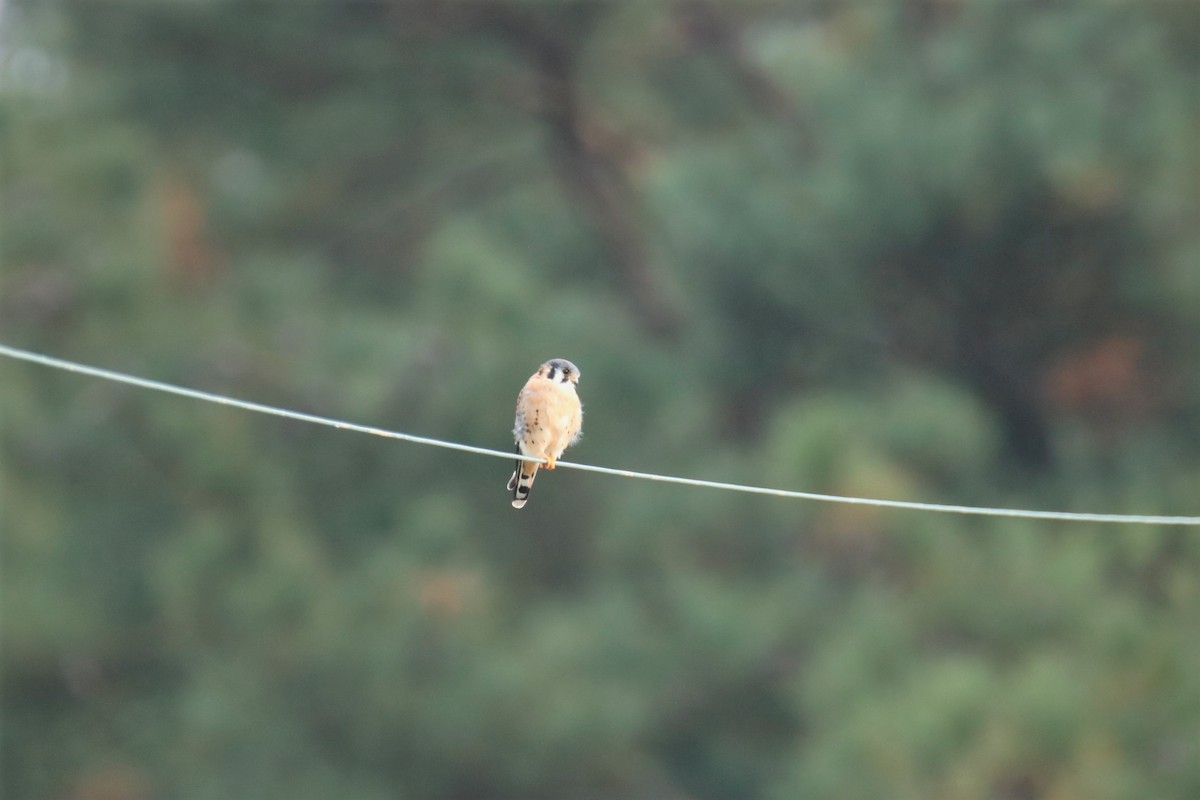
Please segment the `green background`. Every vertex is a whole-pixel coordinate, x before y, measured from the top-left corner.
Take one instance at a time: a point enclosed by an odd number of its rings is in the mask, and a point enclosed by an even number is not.
[[[8,0],[0,15],[0,339],[13,346],[299,411],[508,450],[515,393],[542,360],[564,356],[581,366],[586,435],[567,460],[725,481],[895,499],[1092,512],[1197,515],[1200,497],[1200,4],[1178,1],[617,2]],[[957,517],[747,496],[563,470],[541,476],[523,512],[509,507],[507,462],[286,421],[4,360],[0,435],[2,782],[4,797],[97,800],[272,798],[1055,799],[1200,797],[1200,529]]]

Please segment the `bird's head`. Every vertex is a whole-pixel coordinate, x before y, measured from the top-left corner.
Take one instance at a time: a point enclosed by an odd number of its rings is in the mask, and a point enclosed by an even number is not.
[[[539,374],[551,381],[562,383],[578,384],[579,378],[579,370],[573,363],[565,359],[556,358],[545,362],[539,369]]]

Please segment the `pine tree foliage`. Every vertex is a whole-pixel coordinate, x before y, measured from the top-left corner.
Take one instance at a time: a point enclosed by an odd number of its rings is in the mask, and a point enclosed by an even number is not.
[[[586,434],[571,460],[839,494],[1116,513],[1196,514],[1200,481],[1200,84],[1200,11],[1185,3],[1000,2],[720,3],[698,0],[290,3],[15,1],[0,8],[0,340],[170,382],[385,427],[507,449],[515,390],[542,359],[568,356],[582,367]],[[508,507],[505,463],[289,422],[6,362],[0,432],[2,793],[14,797],[329,798],[1188,798],[1200,796],[1199,539],[1193,531],[960,518],[739,496],[565,471],[544,477],[523,513]]]

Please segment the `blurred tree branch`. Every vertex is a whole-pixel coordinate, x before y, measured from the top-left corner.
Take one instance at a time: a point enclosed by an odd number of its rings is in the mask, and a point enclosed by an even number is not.
[[[482,7],[482,22],[511,44],[535,71],[540,113],[549,134],[556,173],[565,193],[578,205],[604,243],[617,268],[621,284],[643,329],[652,336],[669,338],[678,333],[681,323],[680,312],[666,297],[656,276],[638,197],[622,169],[619,155],[599,145],[605,138],[586,135],[593,125],[579,95],[577,69],[581,46],[605,6],[601,4],[573,3],[565,25],[551,26],[543,18],[516,4],[492,3]]]

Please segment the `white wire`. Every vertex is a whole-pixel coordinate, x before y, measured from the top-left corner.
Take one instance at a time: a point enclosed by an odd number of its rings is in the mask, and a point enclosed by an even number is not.
[[[645,480],[754,494],[834,503],[971,515],[1084,522],[1167,525],[1200,525],[1200,516],[1129,515],[1048,511],[979,507],[853,497],[760,487],[638,472],[571,462],[558,461],[559,467]],[[511,460],[542,462],[538,458],[368,426],[284,409],[164,383],[39,354],[0,344],[0,355],[45,366],[157,391],[305,422],[421,444]]]

